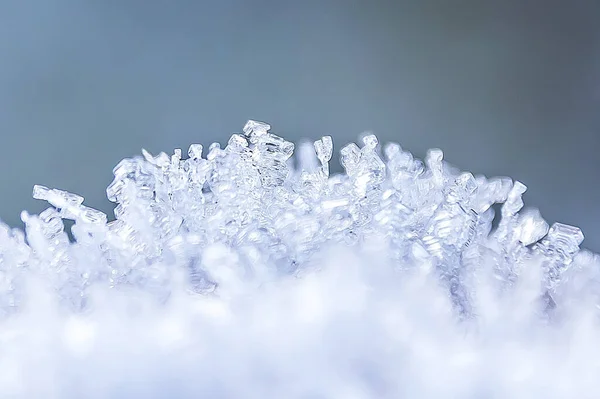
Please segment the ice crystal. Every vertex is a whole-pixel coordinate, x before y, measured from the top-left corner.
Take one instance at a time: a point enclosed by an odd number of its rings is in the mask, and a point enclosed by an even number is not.
[[[143,152],[143,156],[122,160],[114,169],[114,180],[107,189],[107,197],[116,204],[112,222],[104,213],[85,206],[79,195],[35,185],[32,196],[52,205],[39,215],[22,214],[26,234],[0,224],[0,317],[6,322],[29,306],[27,293],[32,285],[54,297],[61,310],[82,315],[90,310],[95,291],[105,288],[110,296],[129,291],[149,296],[167,308],[182,291],[206,304],[215,299],[250,298],[272,292],[273,286],[289,287],[293,280],[310,286],[313,276],[336,276],[333,286],[357,288],[346,297],[343,306],[358,307],[364,286],[393,301],[400,295],[384,281],[394,282],[411,292],[407,282],[423,274],[433,278],[451,307],[449,313],[465,324],[486,320],[503,301],[527,282],[534,282],[524,306],[535,303],[535,318],[556,317],[578,297],[574,292],[587,293],[594,306],[600,306],[596,255],[579,249],[584,237],[579,229],[558,222],[549,227],[536,209],[522,209],[526,185],[507,178],[488,178],[458,171],[443,160],[442,150],[431,150],[423,163],[393,142],[381,147],[375,135],[364,135],[361,146],[352,143],[340,148],[340,161],[346,173],[330,175],[329,163],[333,154],[333,140],[328,135],[314,142],[314,147],[300,146],[294,159],[294,144],[271,132],[270,124],[249,120],[241,134],[233,134],[224,148],[215,142],[203,158],[203,145],[191,144],[184,160],[180,148],[171,155]],[[327,265],[326,249],[341,249],[377,263],[361,262],[366,281],[348,283],[356,271]],[[368,377],[371,394],[389,383],[389,376]],[[323,311],[313,307],[309,314],[298,313],[297,317],[313,320]],[[62,219],[74,220],[70,241]],[[293,288],[272,298],[292,300]],[[482,281],[493,281],[491,292],[482,292]],[[266,301],[257,311],[268,313],[271,305]],[[501,204],[500,215],[495,215],[494,204]],[[297,397],[280,392],[271,397]],[[341,397],[317,390],[323,397]],[[400,307],[429,305],[403,303]],[[301,301],[317,301],[308,295]],[[473,391],[485,396],[485,388]],[[388,392],[400,392],[388,386]]]
[[[5,294],[4,312],[19,304],[15,301],[20,288],[16,282],[25,274],[49,273],[57,291],[69,286],[67,299],[81,309],[89,286],[99,283],[116,287],[124,285],[154,290],[168,296],[170,279],[182,267],[188,274],[191,289],[200,292],[219,286],[219,280],[192,260],[202,258],[207,247],[218,243],[227,247],[243,259],[248,280],[259,269],[277,273],[298,273],[308,264],[315,253],[329,243],[351,245],[375,239],[387,248],[395,268],[406,269],[425,261],[431,263],[439,276],[461,285],[466,278],[467,263],[495,268],[497,279],[513,284],[521,264],[534,256],[547,265],[547,275],[542,277],[548,289],[555,289],[562,274],[577,256],[583,236],[579,229],[558,223],[549,228],[536,209],[521,212],[525,185],[507,179],[489,179],[458,172],[444,163],[442,150],[431,150],[423,163],[394,143],[385,145],[385,161],[381,156],[378,139],[372,134],[363,136],[361,148],[352,142],[341,149],[341,163],[347,173],[329,177],[329,165],[333,152],[333,142],[329,136],[319,139],[295,167],[289,162],[295,145],[271,132],[271,125],[251,120],[243,127],[243,134],[233,134],[223,150],[216,143],[211,146],[206,158],[202,158],[203,145],[194,144],[189,147],[187,160],[178,148],[171,157],[164,153],[154,156],[144,150],[143,157],[122,160],[114,170],[114,180],[107,189],[108,198],[116,203],[115,220],[107,223],[107,215],[83,205],[83,197],[63,191],[35,185],[32,196],[50,203],[52,207],[38,216],[23,214],[27,236],[27,245],[19,232],[3,227],[4,235],[0,244],[4,274],[16,283]],[[74,242],[69,242],[61,219],[74,219]],[[502,203],[499,227],[492,232],[493,204]],[[315,155],[321,167],[310,167]]]

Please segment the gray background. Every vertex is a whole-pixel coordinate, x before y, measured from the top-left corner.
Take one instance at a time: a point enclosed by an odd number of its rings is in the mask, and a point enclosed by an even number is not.
[[[140,153],[142,146],[153,152],[187,146],[193,142],[223,142],[249,118],[270,121],[277,132],[295,140],[331,134],[338,146],[356,138],[362,131],[372,130],[384,140],[394,140],[421,157],[429,147],[442,147],[448,160],[462,168],[490,175],[509,175],[529,185],[526,204],[539,207],[546,218],[582,226],[588,248],[600,251],[599,173],[600,111],[600,1],[343,1],[136,1],[0,0],[0,219],[18,227],[20,210],[39,211],[44,205],[30,199],[32,185],[37,183],[81,193],[88,205],[111,211],[104,190],[111,180],[111,169],[120,159]]]

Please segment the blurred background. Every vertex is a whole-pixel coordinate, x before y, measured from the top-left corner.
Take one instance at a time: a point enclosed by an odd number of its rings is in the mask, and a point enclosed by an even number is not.
[[[508,175],[527,184],[526,205],[538,207],[547,219],[581,226],[586,236],[585,246],[600,252],[600,1],[423,1],[258,1],[226,0],[210,1],[156,0],[152,1],[0,0],[0,219],[19,227],[22,208],[36,213],[46,206],[31,199],[31,187],[37,183],[85,195],[87,204],[110,213],[112,206],[106,199],[105,188],[112,179],[112,168],[120,159],[139,154],[142,147],[154,152],[185,148],[191,143],[225,142],[231,133],[240,131],[247,118],[269,121],[275,132],[294,140],[332,135],[338,148],[364,131],[373,131],[383,140],[394,140],[421,158],[429,147],[442,147],[448,161],[464,169],[488,175]]]

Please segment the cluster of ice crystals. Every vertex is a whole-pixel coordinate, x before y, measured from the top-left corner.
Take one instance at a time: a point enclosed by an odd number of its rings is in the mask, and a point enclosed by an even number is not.
[[[294,144],[270,132],[270,124],[249,120],[241,134],[233,134],[224,149],[217,142],[211,145],[205,158],[202,144],[191,144],[186,160],[178,148],[171,157],[164,153],[154,156],[144,150],[143,157],[122,160],[114,169],[114,180],[107,189],[108,198],[116,203],[115,220],[107,222],[107,215],[83,205],[83,197],[63,191],[35,185],[33,196],[53,205],[39,215],[22,214],[27,238],[19,231],[3,226],[0,231],[0,271],[2,275],[2,310],[9,313],[19,306],[20,282],[29,274],[42,274],[68,306],[84,310],[88,288],[96,283],[115,287],[136,287],[167,299],[174,276],[182,272],[192,292],[204,293],[229,289],[227,279],[260,282],[278,275],[300,275],[322,248],[335,245],[359,246],[376,242],[399,272],[427,264],[447,286],[449,294],[462,313],[470,308],[470,278],[488,267],[505,288],[517,282],[524,263],[535,258],[544,265],[540,295],[552,297],[579,253],[583,235],[578,228],[558,223],[549,227],[535,208],[522,211],[526,185],[506,178],[491,179],[457,171],[444,162],[442,150],[430,150],[424,164],[393,142],[381,148],[375,135],[363,136],[361,147],[351,142],[340,150],[344,174],[329,176],[329,163],[333,154],[333,142],[329,135],[314,142],[314,148],[301,145],[295,164],[292,159]],[[226,272],[208,266],[204,260],[208,249],[215,245],[222,245],[235,255],[243,269]],[[74,219],[73,242],[69,242],[62,219]],[[502,204],[499,224],[493,230],[494,204]]]
[[[218,398],[597,397],[600,351],[600,262],[597,255],[579,248],[584,236],[578,228],[559,223],[549,226],[536,209],[524,208],[525,184],[506,178],[490,178],[459,171],[444,161],[442,150],[430,150],[423,163],[393,142],[382,147],[374,135],[363,135],[360,146],[352,143],[339,150],[344,173],[329,175],[334,143],[329,136],[297,146],[279,136],[264,122],[250,121],[223,146],[191,144],[185,158],[182,150],[154,155],[144,150],[141,156],[121,161],[114,169],[114,180],[107,189],[108,198],[116,204],[114,220],[84,205],[83,197],[59,190],[35,185],[33,195],[51,205],[38,215],[22,214],[26,232],[0,224],[0,397],[213,397]],[[74,221],[69,238],[64,219]]]

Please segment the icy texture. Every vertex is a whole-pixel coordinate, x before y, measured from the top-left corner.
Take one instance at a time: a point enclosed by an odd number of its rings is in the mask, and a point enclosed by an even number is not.
[[[107,215],[83,205],[82,196],[35,185],[33,196],[52,205],[39,215],[21,214],[27,234],[0,224],[0,349],[0,368],[0,384],[7,395],[30,397],[184,396],[272,398],[463,397],[589,397],[599,368],[600,334],[597,324],[600,295],[597,255],[578,249],[584,238],[579,228],[557,223],[549,227],[536,209],[523,209],[526,186],[507,178],[488,178],[458,171],[444,162],[442,150],[431,150],[423,163],[394,143],[381,147],[375,135],[364,135],[361,146],[351,143],[340,149],[344,174],[329,176],[334,144],[329,136],[299,148],[299,159],[292,158],[295,145],[272,133],[269,124],[249,120],[241,134],[233,134],[224,148],[215,142],[204,157],[202,144],[191,145],[184,160],[180,150],[122,160],[114,169],[114,180],[107,189],[108,198],[116,204],[114,221],[107,222]],[[70,243],[62,219],[74,219]],[[495,216],[493,204],[502,204],[500,215]]]

